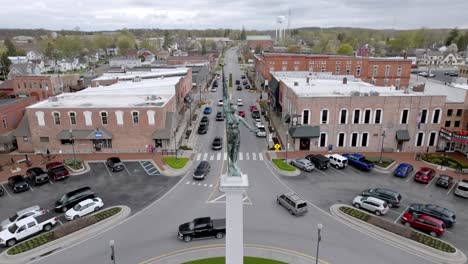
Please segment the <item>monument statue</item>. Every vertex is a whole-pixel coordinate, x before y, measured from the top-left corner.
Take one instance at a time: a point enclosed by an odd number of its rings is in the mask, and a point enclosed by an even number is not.
[[[250,131],[254,132],[259,131],[253,127],[245,121],[245,119],[238,115],[237,110],[237,106],[230,101],[230,97],[228,92],[224,74],[224,66],[222,75],[223,81],[223,106],[224,114],[226,121],[226,125],[228,156],[228,176],[240,177],[241,173],[237,165],[238,156],[240,145],[240,141],[239,124],[242,122]]]

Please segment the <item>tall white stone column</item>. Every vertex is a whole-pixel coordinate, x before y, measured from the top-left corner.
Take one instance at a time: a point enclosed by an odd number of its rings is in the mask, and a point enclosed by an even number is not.
[[[243,263],[244,252],[243,243],[243,194],[249,187],[248,176],[242,173],[241,177],[222,175],[221,180],[220,190],[226,194],[226,260],[225,264],[239,264]]]

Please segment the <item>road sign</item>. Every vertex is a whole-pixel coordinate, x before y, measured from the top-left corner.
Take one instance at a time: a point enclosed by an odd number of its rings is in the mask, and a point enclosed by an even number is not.
[[[274,145],[275,151],[276,152],[278,152],[281,147],[281,145],[277,143],[277,144]]]
[[[95,138],[102,138],[103,136],[103,132],[99,131],[96,131],[95,134]]]

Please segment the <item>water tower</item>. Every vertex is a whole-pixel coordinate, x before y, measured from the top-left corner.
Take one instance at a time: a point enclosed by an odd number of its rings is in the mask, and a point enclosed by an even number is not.
[[[276,19],[277,26],[276,29],[276,41],[281,41],[279,40],[285,39],[285,34],[284,23],[286,20],[285,16],[278,16]]]

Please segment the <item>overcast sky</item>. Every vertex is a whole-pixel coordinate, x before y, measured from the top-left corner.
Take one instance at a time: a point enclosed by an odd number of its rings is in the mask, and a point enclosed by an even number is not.
[[[224,28],[240,29],[243,25],[247,29],[274,29],[277,16],[288,16],[289,8],[291,12],[290,27],[348,27],[412,29],[424,27],[435,28],[468,28],[468,0],[105,0],[0,0],[0,28],[42,28],[55,30],[79,28],[86,31],[103,30],[113,30],[125,28],[157,28],[170,29],[174,28],[189,29]]]

